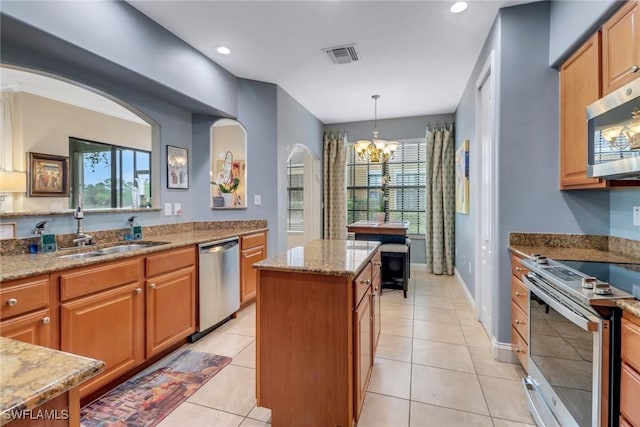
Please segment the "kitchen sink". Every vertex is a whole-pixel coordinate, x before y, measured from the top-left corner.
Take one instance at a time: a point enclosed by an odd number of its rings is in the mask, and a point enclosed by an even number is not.
[[[59,256],[58,258],[65,259],[82,259],[127,252],[151,247],[164,244],[164,242],[147,242],[143,243],[121,244],[91,251],[73,254]]]

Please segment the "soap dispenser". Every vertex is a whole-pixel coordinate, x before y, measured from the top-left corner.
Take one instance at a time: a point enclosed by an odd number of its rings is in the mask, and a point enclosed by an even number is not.
[[[141,240],[142,238],[142,229],[140,225],[135,221],[136,216],[132,216],[128,218],[129,230],[129,234],[125,236],[126,241],[127,240]]]
[[[36,238],[30,246],[30,253],[47,252],[53,252],[57,250],[57,245],[55,235],[47,232],[46,230],[46,226],[50,221],[42,221],[36,224],[34,231]]]

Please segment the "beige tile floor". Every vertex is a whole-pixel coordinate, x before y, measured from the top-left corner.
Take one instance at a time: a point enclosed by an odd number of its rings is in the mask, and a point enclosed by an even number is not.
[[[401,291],[384,290],[382,296],[382,330],[371,378],[358,427],[453,426],[519,427],[533,424],[519,380],[524,374],[519,365],[497,362],[491,356],[489,339],[481,325],[476,321],[462,290],[453,277],[424,274],[424,266],[413,265],[407,300],[403,298]],[[255,406],[255,304],[239,312],[238,316],[190,347],[196,350],[232,357],[233,361],[160,423],[160,427],[217,426],[232,426],[253,427],[270,425],[270,410]]]

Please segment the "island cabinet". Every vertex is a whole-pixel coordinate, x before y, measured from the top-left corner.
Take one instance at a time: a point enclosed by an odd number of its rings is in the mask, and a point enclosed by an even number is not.
[[[272,426],[336,426],[351,427],[358,418],[372,369],[375,354],[376,306],[375,274],[379,274],[379,265],[373,263],[378,243],[362,241],[350,248],[347,243],[338,241],[315,241],[254,265],[258,272],[257,309],[257,380],[256,387],[258,405],[272,410]]]
[[[165,252],[157,255],[148,256],[145,261],[146,281],[146,358],[151,357],[179,342],[195,331],[196,270],[195,269],[196,257],[195,246],[183,249]]]
[[[266,258],[267,254],[266,247],[266,232],[259,232],[240,237],[240,279],[241,283],[240,290],[240,300],[241,304],[245,305],[253,301],[256,296],[257,271],[251,268],[253,264]]]
[[[11,338],[27,343],[51,347],[51,334],[52,322],[50,306],[50,290],[49,275],[42,275],[13,281],[0,283],[0,336]]]
[[[528,354],[529,332],[528,319],[529,321],[528,289],[522,281],[522,275],[528,274],[528,270],[523,265],[519,256],[512,254],[511,259],[512,276],[511,279],[512,284],[511,289],[511,299],[512,327],[511,331],[512,341],[512,348],[518,360],[523,367],[525,371],[528,371]]]
[[[121,261],[110,262],[98,265],[70,270],[54,275],[59,286],[60,298],[60,350],[104,361],[107,367],[101,375],[95,377],[80,386],[80,397],[84,396],[126,373],[144,361],[145,304],[143,258],[134,258]]]
[[[603,94],[607,94],[640,76],[640,3],[636,0],[631,0],[622,6],[602,27],[602,36],[603,40],[602,51],[602,76]]]
[[[621,323],[621,348],[622,362],[620,386],[620,426],[640,426],[640,407],[638,404],[638,396],[640,396],[640,319],[625,310]]]

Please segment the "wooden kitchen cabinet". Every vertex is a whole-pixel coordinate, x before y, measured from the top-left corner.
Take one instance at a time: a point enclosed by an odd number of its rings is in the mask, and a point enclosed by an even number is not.
[[[354,369],[355,375],[355,415],[358,420],[359,416],[363,404],[366,391],[373,365],[373,327],[372,296],[370,291],[361,301],[355,310],[354,315],[355,322],[354,347],[354,357],[355,365]]]
[[[240,300],[241,304],[246,304],[254,300],[256,296],[257,276],[257,271],[251,267],[256,262],[263,260],[267,257],[266,242],[266,232],[259,232],[240,237],[240,280],[241,284],[240,289]]]
[[[587,178],[587,126],[586,107],[600,98],[601,94],[600,65],[600,32],[594,35],[563,63],[560,69],[560,189],[601,188],[606,187],[606,182],[598,178]]]
[[[637,0],[631,0],[624,5],[602,26],[602,80],[603,94],[607,94],[640,76],[640,6]]]
[[[65,271],[54,275],[60,287],[60,350],[100,360],[106,362],[106,368],[101,374],[82,384],[79,391],[81,398],[131,370],[145,360],[145,311],[144,278],[142,258],[133,258]]]
[[[640,426],[640,406],[638,406],[638,397],[640,394],[640,319],[625,311],[621,323],[621,349],[622,363],[620,383],[620,401],[621,425],[625,422],[631,426]]]
[[[523,367],[525,371],[528,371],[528,344],[529,340],[528,331],[529,307],[528,302],[529,298],[529,294],[528,290],[522,281],[520,276],[528,274],[528,270],[521,262],[522,258],[512,253],[511,258],[512,275],[511,279],[512,283],[511,294],[512,332],[512,348],[518,360]]]
[[[147,266],[155,266],[150,270],[158,275],[146,279],[146,357],[148,358],[159,353],[184,339],[195,331],[195,291],[196,287],[195,258],[195,248],[191,248],[164,253],[147,257],[146,262]],[[155,268],[157,262],[172,253],[179,262],[160,264]],[[161,270],[159,265],[165,266]]]
[[[48,347],[52,347],[51,331],[53,323],[50,308],[50,286],[49,275],[42,275],[19,280],[4,282],[0,285],[0,299],[1,303],[0,318],[0,335],[6,337],[33,344]]]

